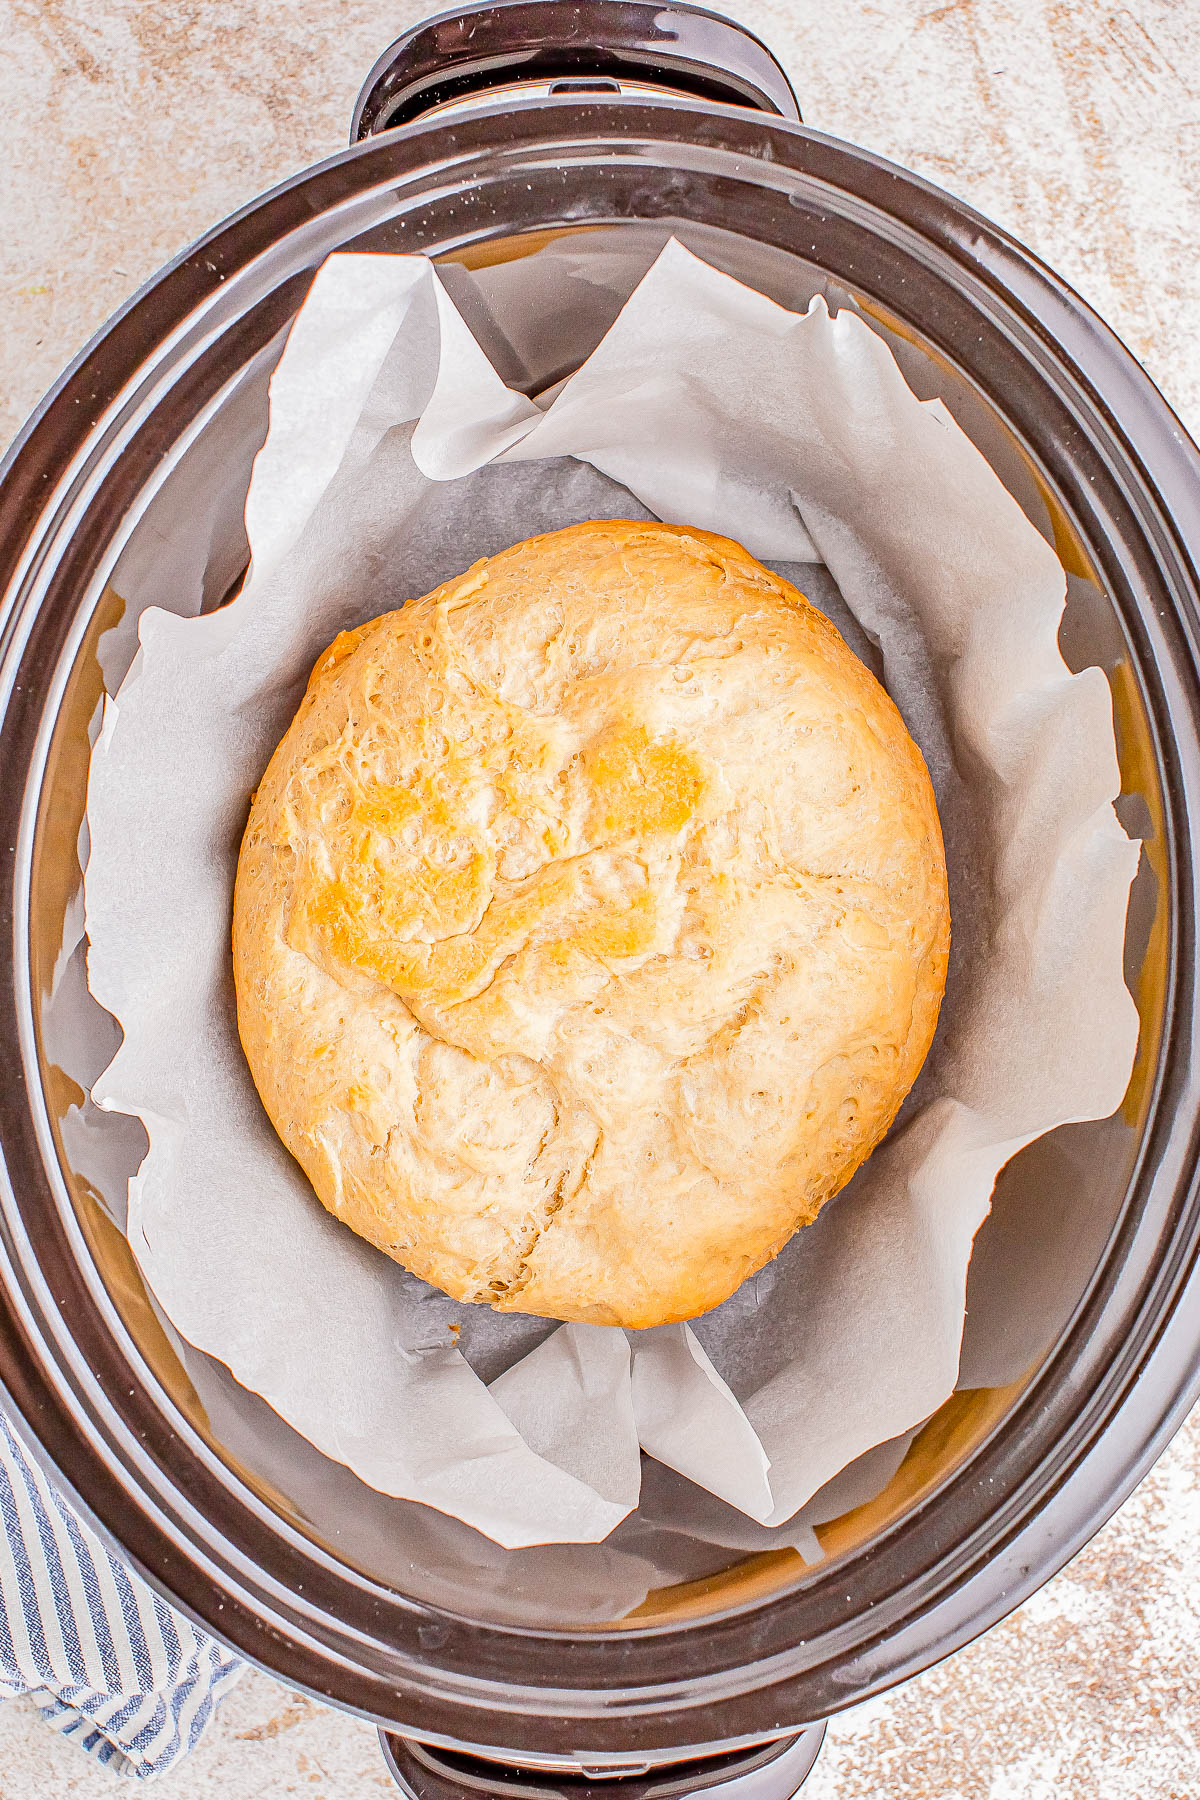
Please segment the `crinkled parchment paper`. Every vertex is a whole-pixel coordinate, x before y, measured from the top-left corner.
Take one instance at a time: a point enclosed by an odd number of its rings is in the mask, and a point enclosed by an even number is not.
[[[91,765],[86,909],[91,992],[122,1024],[124,1043],[93,1091],[98,1104],[142,1118],[151,1148],[130,1189],[128,1236],[147,1283],[183,1338],[220,1360],[313,1444],[383,1493],[419,1499],[508,1545],[601,1540],[639,1501],[641,1448],[761,1524],[778,1525],[873,1445],[890,1472],[909,1434],[955,1387],[969,1253],[999,1169],[1021,1146],[1060,1123],[1106,1116],[1121,1102],[1137,1041],[1137,1015],[1121,975],[1125,912],[1138,854],[1112,812],[1119,785],[1108,684],[1099,669],[1070,674],[1056,647],[1066,583],[1055,555],[940,403],[916,401],[883,341],[852,311],[791,313],[670,243],[592,355],[545,406],[504,385],[431,265],[420,258],[338,254],[320,270],[272,381],[269,431],[245,506],[253,567],[238,598],[208,616],[144,611],[137,658],[106,713]],[[696,1323],[638,1333],[494,1315],[441,1297],[354,1236],[322,1210],[262,1112],[235,1034],[229,943],[231,887],[249,796],[293,712],[313,660],[334,635],[464,570],[475,557],[579,518],[635,515],[714,528],[790,573],[882,674],[930,762],[947,837],[955,940],[944,1020],[930,1060],[891,1137],[822,1217],[719,1310]]]

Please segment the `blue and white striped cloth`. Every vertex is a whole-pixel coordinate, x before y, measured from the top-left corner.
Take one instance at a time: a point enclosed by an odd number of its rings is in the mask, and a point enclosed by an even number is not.
[[[53,1489],[25,1451],[0,1412],[0,1522],[6,1542],[0,1540],[0,1699],[29,1693],[49,1725],[117,1773],[142,1778],[164,1773],[193,1747],[222,1697],[245,1667],[235,1655],[194,1629],[121,1565]]]

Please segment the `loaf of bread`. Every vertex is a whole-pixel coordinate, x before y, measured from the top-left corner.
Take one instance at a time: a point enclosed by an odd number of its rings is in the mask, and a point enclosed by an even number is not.
[[[326,1207],[356,1233],[456,1299],[562,1319],[645,1328],[715,1307],[817,1215],[886,1133],[931,1044],[946,976],[949,918],[943,845],[928,773],[891,700],[822,614],[734,543],[696,529],[606,520],[519,543],[416,601],[338,638],[323,656],[252,802],[236,879],[233,945],[240,1036],[266,1112]]]

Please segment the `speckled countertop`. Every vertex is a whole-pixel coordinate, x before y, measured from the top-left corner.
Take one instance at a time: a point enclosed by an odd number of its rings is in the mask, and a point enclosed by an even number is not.
[[[1051,262],[1110,320],[1200,437],[1200,7],[1196,0],[837,0],[738,0],[731,6],[789,65],[807,121],[917,169],[1004,224]],[[0,0],[0,443],[8,440],[60,368],[137,284],[194,236],[279,178],[342,146],[358,84],[380,48],[425,9],[400,0]],[[937,1669],[837,1721],[806,1795],[815,1800],[1192,1800],[1200,1791],[1200,1418],[1196,1414],[1133,1498],[1075,1561],[1006,1623]],[[160,1800],[354,1800],[396,1792],[383,1772],[372,1731],[254,1673],[236,1690],[190,1763],[155,1786]],[[0,1709],[0,1800],[91,1800],[116,1784],[15,1702]]]

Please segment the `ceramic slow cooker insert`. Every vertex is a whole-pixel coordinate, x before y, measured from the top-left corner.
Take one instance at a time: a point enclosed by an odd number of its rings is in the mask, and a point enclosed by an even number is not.
[[[1120,1502],[1180,1421],[1198,1386],[1200,1311],[1193,820],[1200,818],[1200,458],[1142,371],[1074,294],[998,229],[914,176],[799,125],[784,76],[756,40],[698,10],[526,0],[434,21],[393,46],[363,89],[353,148],[286,183],[213,231],[138,293],[64,376],[9,455],[0,485],[2,903],[12,942],[0,976],[3,1178],[0,1200],[0,1376],[13,1417],[54,1475],[167,1598],[283,1678],[400,1733],[392,1752],[414,1794],[496,1791],[497,1764],[518,1764],[525,1791],[792,1794],[815,1754],[811,1725],[929,1664],[994,1622],[1056,1570]],[[112,1054],[116,1029],[86,993],[79,915],[84,787],[107,642],[133,626],[143,590],[193,611],[228,598],[246,566],[241,507],[282,337],[322,260],[335,249],[417,252],[439,259],[457,296],[506,290],[537,309],[542,250],[560,237],[637,275],[671,231],[708,260],[797,310],[816,289],[861,310],[888,339],[917,393],[940,394],[1057,548],[1070,577],[1063,654],[1110,676],[1124,783],[1121,820],[1146,845],[1130,908],[1126,969],[1143,1021],[1137,1067],[1118,1116],[1050,1134],[1006,1170],[972,1262],[962,1382],[879,1495],[818,1527],[824,1562],[698,1546],[689,1566],[629,1608],[614,1572],[623,1541],[504,1552],[456,1521],[374,1493],[312,1449],[221,1369],[182,1344],[154,1308],[112,1216],[145,1144],[137,1124],[91,1108],[86,1087]],[[612,317],[583,283],[577,306],[556,301],[505,377],[537,393],[586,356]],[[1044,1274],[1036,1293],[1011,1278],[1032,1232]],[[972,1383],[999,1355],[1006,1380]]]

